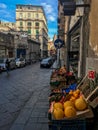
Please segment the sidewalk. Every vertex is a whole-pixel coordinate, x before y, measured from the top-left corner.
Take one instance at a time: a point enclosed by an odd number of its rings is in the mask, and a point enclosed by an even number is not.
[[[57,67],[57,59],[53,64],[51,68],[54,69],[58,68]]]
[[[18,117],[15,121],[11,128],[9,129],[12,130],[48,130],[48,110],[49,106],[48,102],[49,88],[48,86],[45,86],[44,90],[40,92],[35,92],[27,103],[25,107],[23,108]]]

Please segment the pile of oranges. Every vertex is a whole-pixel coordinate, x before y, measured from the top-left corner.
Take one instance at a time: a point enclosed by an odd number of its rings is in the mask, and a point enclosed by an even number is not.
[[[63,119],[65,117],[69,118],[73,118],[73,117],[77,116],[77,111],[82,111],[86,109],[87,108],[87,104],[82,95],[81,94],[80,90],[78,89],[74,91],[71,90],[69,93],[69,99],[61,103],[62,102],[54,102],[53,104],[52,113],[54,118],[57,119]]]
[[[79,89],[77,89],[74,91],[70,90],[69,95],[70,95],[70,99],[69,100],[74,102],[77,98],[81,97],[82,95]]]

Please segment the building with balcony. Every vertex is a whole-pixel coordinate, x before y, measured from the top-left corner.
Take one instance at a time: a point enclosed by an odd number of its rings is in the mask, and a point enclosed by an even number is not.
[[[47,21],[46,16],[44,10],[42,6],[28,5],[22,5],[18,4],[17,6],[16,4],[16,30],[19,31],[26,31],[28,35],[28,37],[35,40],[40,42],[40,47],[41,57],[45,57],[43,56],[48,54],[48,49],[47,45],[48,39],[48,34]]]

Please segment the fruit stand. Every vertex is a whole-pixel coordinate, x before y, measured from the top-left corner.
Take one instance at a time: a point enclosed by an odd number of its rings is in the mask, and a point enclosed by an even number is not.
[[[82,81],[78,84],[76,89],[74,90],[66,91],[62,91],[63,89],[67,90],[68,86],[66,88],[66,69],[63,67],[58,70],[53,71],[51,76],[50,79],[50,86],[51,92],[49,96],[49,109],[48,113],[49,121],[49,130],[89,130],[92,124],[94,116],[94,114],[92,110],[92,107],[96,107],[98,104],[98,87],[97,85],[98,77],[96,77],[93,79],[88,76],[88,74],[84,77]],[[59,77],[60,75],[60,79]]]

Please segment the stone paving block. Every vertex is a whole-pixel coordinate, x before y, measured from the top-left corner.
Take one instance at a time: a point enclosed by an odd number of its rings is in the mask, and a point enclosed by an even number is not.
[[[12,115],[8,113],[4,113],[3,115],[2,113],[2,117],[0,114],[0,127],[8,124],[12,122],[13,120],[13,116]]]
[[[5,97],[9,100],[16,98],[13,94],[6,94]]]
[[[37,125],[36,130],[42,130],[43,124],[37,123]]]
[[[48,124],[46,123],[47,124],[43,124],[41,130],[49,130]]]
[[[1,106],[0,104],[0,113],[1,115],[6,112],[7,112],[7,108],[2,104]]]
[[[32,124],[37,123],[38,123],[39,117],[30,117],[28,121],[28,123]]]
[[[9,130],[24,130],[24,125],[22,124],[16,124],[12,126]],[[29,129],[28,128],[28,130],[29,130]]]
[[[22,100],[17,99],[14,99],[10,100],[11,103],[15,105],[19,108],[24,105],[24,102],[20,101]]]
[[[10,114],[10,112],[15,112],[20,110],[20,109],[17,105],[13,104],[10,102],[2,105],[7,109],[7,110]]]
[[[24,126],[24,129],[22,130],[37,130],[37,124],[26,124],[28,125]],[[39,130],[40,130],[40,129],[39,128]],[[43,130],[44,130],[44,129],[43,128]]]
[[[44,117],[42,118],[46,117],[46,113],[44,112],[43,112],[39,114],[39,117]]]
[[[39,109],[39,108],[44,109],[48,109],[49,107],[43,104],[42,105],[38,104],[36,104],[36,108]]]
[[[32,112],[35,111],[33,112],[38,112],[42,113],[43,112],[47,112],[47,109],[45,108],[40,108],[42,107],[36,108],[36,107],[35,105]]]
[[[38,120],[39,123],[48,123],[48,118],[42,117],[41,116]]]
[[[6,125],[1,127],[0,126],[0,130],[9,130],[10,129],[9,125]]]
[[[32,117],[39,117],[40,113],[39,111],[32,111],[31,116]]]
[[[4,97],[0,98],[0,105],[3,104],[5,104],[9,102],[9,100]]]
[[[14,123],[16,124],[19,123],[25,124],[29,118],[31,114],[32,110],[33,109],[23,109],[20,113],[18,117]]]

